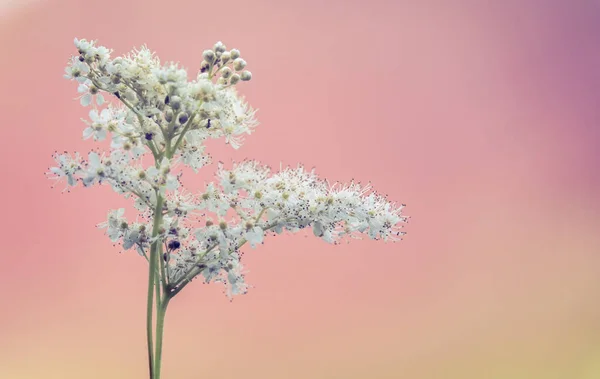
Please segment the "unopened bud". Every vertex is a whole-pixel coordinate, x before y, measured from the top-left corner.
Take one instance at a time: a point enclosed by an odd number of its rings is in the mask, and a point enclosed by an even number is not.
[[[173,119],[174,115],[173,111],[170,109],[168,109],[165,113],[165,120],[170,123]]]
[[[246,61],[241,58],[238,58],[233,61],[233,66],[236,71],[241,71],[246,65]]]
[[[211,220],[207,220],[206,223],[206,227],[209,227],[213,225],[213,222]]]
[[[252,76],[252,75],[250,71],[243,71],[241,74],[240,79],[243,81],[247,81],[251,80]]]
[[[181,107],[181,98],[177,96],[172,96],[169,100],[169,104],[172,108],[177,110],[178,109]]]
[[[134,91],[130,89],[127,89],[124,94],[125,98],[129,101],[137,101],[137,97]]]
[[[210,50],[205,50],[203,53],[203,59],[207,62],[212,64],[215,58],[215,54],[214,51]]]
[[[227,227],[227,223],[225,221],[221,221],[219,224],[219,226],[221,230],[225,230]]]
[[[234,85],[235,84],[240,80],[240,76],[236,73],[237,74],[233,74],[230,79],[230,84]]]
[[[203,73],[207,71],[209,69],[210,65],[208,62],[204,61],[203,61],[200,66],[200,72]]]
[[[235,59],[234,60],[240,57],[240,51],[236,49],[232,49],[230,52],[230,55],[231,59]]]
[[[226,46],[220,41],[219,41],[213,46],[214,51],[222,53],[226,51]]]
[[[221,59],[223,63],[224,64],[228,62],[231,58],[231,54],[228,52],[226,51],[221,54]]]
[[[221,77],[217,80],[217,84],[222,85],[226,85],[227,83],[227,79],[223,77]]]
[[[188,121],[189,117],[187,113],[181,113],[179,116],[178,120],[180,124],[184,124]]]
[[[180,242],[177,240],[173,240],[169,241],[168,245],[167,245],[170,250],[174,250],[179,249],[180,245]]]
[[[232,73],[232,70],[228,67],[224,67],[221,71],[221,76],[226,79],[230,77]]]

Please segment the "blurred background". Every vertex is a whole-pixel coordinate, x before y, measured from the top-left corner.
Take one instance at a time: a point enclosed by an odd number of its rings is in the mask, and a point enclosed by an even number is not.
[[[0,15],[0,119],[1,235],[0,294],[0,379],[146,378],[145,334],[146,264],[136,253],[121,254],[95,225],[105,220],[107,210],[129,204],[106,187],[60,192],[44,176],[55,150],[89,152],[94,143],[80,140],[87,111],[78,104],[76,85],[62,78],[65,63],[75,51],[72,38],[96,39],[119,55],[146,43],[164,61],[179,61],[195,76],[204,50],[219,40],[242,52],[254,79],[238,87],[258,111],[260,126],[238,152],[218,141],[209,145],[216,162],[254,158],[271,165],[303,163],[331,181],[371,180],[375,188],[402,204],[411,218],[404,241],[395,244],[364,240],[334,247],[305,234],[272,238],[257,250],[246,249],[247,281],[256,287],[230,304],[219,285],[192,284],[172,302],[167,315],[163,378],[418,379],[593,379],[600,378],[600,112],[600,1],[509,0],[500,2],[411,0],[152,1],[2,0]],[[200,187],[213,175],[214,164],[195,176],[184,178],[191,187]]]

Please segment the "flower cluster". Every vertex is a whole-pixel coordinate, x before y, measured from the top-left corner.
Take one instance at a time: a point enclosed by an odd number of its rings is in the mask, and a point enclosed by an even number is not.
[[[343,238],[365,234],[374,239],[397,241],[404,234],[400,229],[407,218],[401,214],[404,205],[396,205],[359,183],[331,184],[302,167],[281,169],[273,174],[270,168],[252,160],[237,163],[229,170],[219,163],[215,182],[208,183],[201,193],[187,193],[179,181],[179,169],[184,166],[197,170],[211,161],[203,142],[209,138],[222,138],[235,149],[241,146],[243,134],[250,134],[257,124],[254,110],[237,94],[236,85],[253,78],[237,49],[228,50],[220,41],[204,53],[197,77],[189,81],[186,71],[174,63],[162,64],[146,46],[123,57],[110,58],[111,51],[91,41],[75,39],[78,54],[69,61],[65,77],[79,84],[80,101],[83,106],[92,106],[82,137],[100,141],[111,137],[110,152],[92,152],[85,158],[78,154],[54,153],[56,166],[49,169],[48,177],[59,181],[66,180],[67,188],[80,185],[108,184],[117,192],[132,198],[140,215],[134,223],[126,220],[123,209],[110,211],[106,222],[99,224],[113,242],[120,242],[125,250],[134,249],[151,263],[155,256],[160,262],[159,277],[173,296],[198,275],[208,282],[215,281],[224,282],[228,296],[245,293],[249,287],[245,282],[240,248],[248,242],[252,248],[262,243],[268,233],[294,232],[309,227],[317,237],[334,244]],[[152,163],[148,168],[143,163],[150,154]]]

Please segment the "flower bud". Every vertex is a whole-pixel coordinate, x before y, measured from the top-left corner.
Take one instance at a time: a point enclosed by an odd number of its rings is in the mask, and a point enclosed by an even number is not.
[[[208,62],[204,61],[203,61],[200,66],[200,72],[203,73],[207,71],[209,69],[210,65]]]
[[[134,91],[128,88],[125,92],[124,97],[129,101],[137,101],[137,97]]]
[[[221,59],[223,63],[224,64],[228,62],[231,58],[231,54],[228,52],[226,51],[221,54]]]
[[[181,98],[177,96],[172,96],[169,101],[169,104],[172,108],[177,110],[178,109],[181,107]]]
[[[175,250],[179,248],[180,246],[180,242],[176,240],[170,240],[168,244],[168,248],[171,250]]]
[[[170,109],[168,109],[165,113],[165,120],[170,123],[173,119],[174,115],[173,111]]]
[[[235,59],[234,60],[240,57],[240,51],[236,49],[232,49],[230,52],[230,55],[231,59]]]
[[[227,227],[227,223],[225,221],[221,221],[220,223],[219,221],[219,227],[221,230],[225,230]]]
[[[213,222],[211,220],[207,220],[205,224],[207,228],[208,227],[209,227],[213,225]]]
[[[214,51],[210,50],[205,50],[203,53],[203,60],[209,63],[213,63],[215,58],[215,54]]]
[[[223,78],[225,77],[221,77],[217,80],[217,84],[222,85],[226,85],[227,83],[227,79]]]
[[[232,70],[228,67],[224,67],[221,71],[221,76],[226,79],[230,77],[232,73]]]
[[[215,52],[219,52],[222,53],[226,51],[226,46],[220,41],[218,41],[214,46],[213,48]]]
[[[180,124],[184,124],[188,121],[189,117],[187,113],[181,113],[179,116],[178,120]]]
[[[247,81],[251,80],[252,76],[252,75],[250,71],[243,71],[241,74],[240,79],[243,81]]]
[[[246,65],[246,61],[241,58],[238,58],[233,61],[233,66],[236,71],[241,71]]]
[[[240,76],[236,73],[237,74],[233,74],[230,79],[230,84],[234,85],[235,84],[240,80]]]

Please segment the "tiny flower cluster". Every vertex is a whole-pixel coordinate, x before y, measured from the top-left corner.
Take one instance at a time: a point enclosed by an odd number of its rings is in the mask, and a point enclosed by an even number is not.
[[[146,46],[123,57],[111,58],[111,51],[91,41],[75,39],[78,55],[70,60],[65,77],[78,83],[81,105],[92,105],[82,138],[100,141],[111,137],[110,152],[90,152],[85,160],[80,154],[54,153],[56,166],[49,169],[48,177],[58,181],[66,180],[68,188],[81,184],[86,187],[96,184],[108,184],[117,192],[133,199],[142,219],[132,223],[125,218],[123,209],[110,211],[106,221],[99,225],[114,243],[120,242],[125,250],[134,249],[152,264],[155,256],[160,263],[159,275],[172,297],[196,277],[202,276],[206,282],[217,281],[225,284],[227,296],[246,293],[249,287],[245,282],[240,248],[248,242],[253,248],[261,244],[269,231],[279,234],[284,231],[295,232],[310,226],[315,236],[333,244],[345,237],[357,238],[362,233],[373,239],[398,241],[404,233],[400,230],[407,217],[402,216],[403,205],[396,205],[359,183],[331,185],[303,167],[286,168],[272,174],[270,168],[250,159],[238,163],[228,170],[219,162],[215,182],[208,183],[202,193],[190,193],[181,188],[179,169],[181,165],[197,170],[210,162],[204,143],[207,138],[222,138],[234,148],[240,148],[243,134],[250,134],[256,126],[255,111],[237,94],[236,85],[252,78],[238,49],[228,50],[220,41],[204,53],[198,76],[189,82],[186,71],[175,63],[162,64]],[[112,96],[114,101],[101,110],[97,107],[106,103],[102,93]],[[151,155],[153,163],[145,168],[142,158]]]

